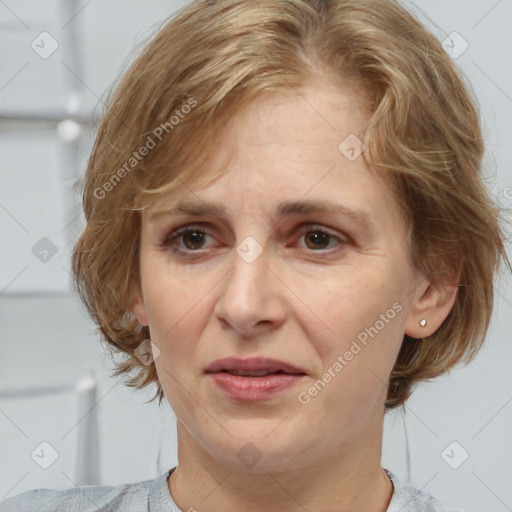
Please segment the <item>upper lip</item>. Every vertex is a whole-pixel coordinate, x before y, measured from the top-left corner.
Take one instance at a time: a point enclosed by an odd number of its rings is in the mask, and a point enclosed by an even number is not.
[[[227,357],[213,362],[205,369],[206,373],[212,373],[219,372],[224,370],[229,371],[266,371],[271,372],[282,371],[291,374],[305,374],[304,370],[289,363],[275,359],[260,357],[253,357],[244,359],[233,357]]]

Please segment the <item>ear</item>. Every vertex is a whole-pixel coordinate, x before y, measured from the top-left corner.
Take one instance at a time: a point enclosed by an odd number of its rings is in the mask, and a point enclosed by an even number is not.
[[[413,338],[419,339],[427,337],[435,333],[445,320],[454,305],[458,291],[458,276],[451,279],[425,279],[425,276],[417,289],[417,294],[411,306],[405,325],[405,334]],[[426,320],[426,325],[422,328],[420,324],[421,320]]]
[[[143,326],[147,326],[149,324],[148,317],[146,309],[142,292],[139,285],[136,285],[133,292],[130,304],[131,304],[130,308],[133,313],[137,319]]]

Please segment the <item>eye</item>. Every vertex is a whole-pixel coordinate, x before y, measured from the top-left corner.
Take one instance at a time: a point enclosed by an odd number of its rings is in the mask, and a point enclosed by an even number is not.
[[[303,227],[300,231],[300,235],[305,237],[307,248],[311,249],[316,252],[320,250],[328,248],[330,242],[333,240],[337,241],[339,245],[340,244],[347,243],[347,241],[333,234],[318,226],[307,225]]]
[[[210,236],[200,226],[189,225],[172,231],[166,238],[162,245],[170,249],[171,251],[179,253],[192,253],[201,249],[205,242],[205,238]],[[183,246],[179,247],[179,242],[183,242]]]

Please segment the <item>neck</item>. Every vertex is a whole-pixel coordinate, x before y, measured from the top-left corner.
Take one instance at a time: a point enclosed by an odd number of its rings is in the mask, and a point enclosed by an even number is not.
[[[175,502],[182,511],[196,510],[200,512],[252,512],[275,509],[278,502],[280,512],[295,512],[299,510],[331,512],[386,512],[394,490],[387,475],[380,465],[382,438],[382,427],[370,437],[368,431],[361,434],[361,443],[352,439],[349,446],[343,445],[333,450],[329,457],[324,457],[308,465],[286,468],[280,471],[238,472],[221,464],[202,449],[184,426],[178,421],[178,465],[169,479],[169,488]]]

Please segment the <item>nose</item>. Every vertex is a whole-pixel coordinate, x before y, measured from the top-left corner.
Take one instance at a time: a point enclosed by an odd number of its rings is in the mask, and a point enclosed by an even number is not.
[[[247,260],[238,253],[233,251],[233,262],[229,270],[222,280],[223,288],[214,310],[215,314],[224,329],[231,329],[237,332],[240,336],[250,338],[272,330],[278,329],[285,321],[287,313],[284,293],[286,286],[283,282],[269,266],[265,251],[261,253],[254,261]]]

